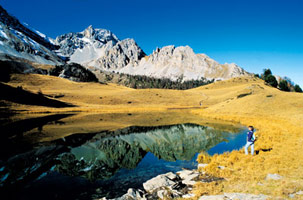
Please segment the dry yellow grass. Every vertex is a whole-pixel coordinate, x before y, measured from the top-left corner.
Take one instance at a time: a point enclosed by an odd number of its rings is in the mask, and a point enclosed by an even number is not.
[[[134,113],[161,112],[175,108],[182,109],[186,108],[187,112],[204,118],[228,121],[245,125],[252,125],[256,127],[258,139],[254,148],[261,153],[253,157],[244,155],[243,150],[214,156],[210,158],[201,156],[200,160],[208,159],[209,165],[204,169],[207,173],[224,178],[225,181],[213,183],[199,183],[195,186],[194,193],[198,196],[206,194],[216,194],[226,192],[262,193],[273,197],[287,199],[288,195],[303,189],[303,156],[302,152],[303,139],[302,135],[303,107],[303,94],[282,92],[266,85],[262,80],[247,77],[235,78],[227,81],[223,81],[197,88],[183,91],[154,89],[141,89],[137,90],[111,84],[105,85],[94,83],[77,83],[55,77],[36,75],[14,75],[12,81],[8,83],[13,86],[22,86],[26,89],[35,92],[41,90],[45,94],[51,95],[58,94],[65,94],[60,100],[74,104],[79,107],[59,109],[34,106],[14,105],[18,110],[26,109],[27,113],[48,111],[53,112],[80,111],[110,113],[121,113],[130,112]],[[278,173],[284,177],[280,180],[274,181],[265,179],[268,173]],[[222,171],[216,166],[226,166]],[[176,117],[171,121],[182,122]],[[136,124],[132,122],[124,125]],[[262,152],[267,149],[272,151]],[[202,101],[202,107],[198,106]],[[160,117],[156,113],[155,118]]]
[[[113,84],[104,85],[97,83],[80,83],[74,82],[61,78],[50,76],[30,74],[26,75],[16,75],[18,74],[12,76],[12,80],[8,84],[15,87],[21,86],[25,89],[36,93],[41,90],[43,94],[54,96],[57,95],[64,95],[63,97],[58,99],[79,106],[77,107],[61,109],[30,106],[14,105],[14,109],[23,110],[28,110],[28,112],[41,112],[45,111],[54,112],[78,111],[99,112],[121,112],[144,111],[148,111],[152,110],[157,111],[165,110],[168,108],[190,108],[199,106],[199,102],[205,98],[205,97],[195,91],[187,90],[188,91],[153,89],[143,89],[137,90]]]
[[[195,188],[194,192],[199,196],[206,194],[216,194],[225,192],[260,193],[271,196],[273,199],[277,198],[288,199],[290,194],[303,190],[303,156],[302,152],[303,139],[302,135],[303,99],[303,94],[282,92],[267,86],[261,81],[253,81],[252,79],[240,78],[218,83],[208,86],[209,94],[210,97],[209,102],[213,103],[210,107],[202,111],[191,111],[194,113],[204,117],[235,122],[245,125],[254,125],[257,129],[256,134],[259,138],[254,148],[261,153],[252,157],[253,156],[245,156],[243,150],[213,156],[209,164],[204,170],[209,174],[220,177],[222,177],[227,180],[215,183],[198,183]],[[268,173],[277,173],[284,177],[280,180],[265,180]],[[205,155],[201,154],[199,158],[202,162],[205,160]],[[236,97],[241,94],[250,94],[241,98]],[[225,170],[220,170],[217,166],[225,166]],[[302,199],[302,196],[296,196],[297,199]],[[271,149],[271,151],[261,151]]]

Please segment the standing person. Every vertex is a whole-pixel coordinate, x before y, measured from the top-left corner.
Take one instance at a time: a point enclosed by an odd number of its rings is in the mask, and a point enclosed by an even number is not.
[[[250,126],[248,127],[249,131],[247,133],[247,142],[245,146],[245,154],[248,155],[248,149],[250,145],[251,147],[251,155],[254,155],[254,143],[256,140],[254,133],[254,127],[252,126]]]

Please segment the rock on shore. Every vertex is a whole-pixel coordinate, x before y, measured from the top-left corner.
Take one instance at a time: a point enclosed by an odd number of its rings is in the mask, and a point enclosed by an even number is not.
[[[161,199],[168,198],[169,199],[181,197],[186,198],[194,196],[190,192],[193,186],[201,173],[194,170],[183,170],[176,173],[169,172],[169,173],[159,175],[147,181],[143,184],[144,191],[140,190],[137,190],[130,188],[127,193],[120,197],[113,199],[114,200],[142,200],[157,199]],[[107,200],[105,197],[99,200]]]
[[[175,173],[170,172],[168,173],[159,175],[143,183],[144,190],[138,190],[130,188],[127,193],[120,197],[110,200],[144,200],[163,199],[186,198],[191,198],[196,196],[191,192],[194,184],[199,181],[203,182],[207,182],[221,180],[225,180],[221,178],[212,177],[206,178],[208,180],[201,180],[200,175],[204,173],[196,170],[185,170],[187,169]],[[258,195],[241,193],[225,193],[220,195],[213,195],[203,196],[198,199],[201,200],[265,200],[269,198],[268,196],[262,194]],[[98,200],[109,200],[104,197],[104,198]]]

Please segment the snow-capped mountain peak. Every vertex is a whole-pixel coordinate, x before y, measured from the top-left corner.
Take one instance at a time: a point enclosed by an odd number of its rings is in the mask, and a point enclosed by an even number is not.
[[[92,37],[94,33],[94,30],[91,24],[90,26],[86,28],[83,32],[85,37],[90,38]]]
[[[91,61],[96,60],[104,55],[104,52],[108,49],[114,46],[119,40],[111,31],[104,29],[94,29],[91,25],[81,32],[75,33],[69,33],[56,37],[55,43],[61,47],[57,52],[58,54],[69,58],[70,62],[74,62],[82,64],[87,63]]]
[[[62,57],[68,58],[69,62],[73,62],[81,64],[92,69],[96,72],[101,71],[112,71],[135,75],[142,75],[159,78],[165,78],[184,81],[189,80],[199,80],[203,78],[219,80],[249,74],[235,64],[220,64],[204,54],[197,54],[188,46],[184,46],[176,47],[172,45],[156,49],[151,55],[147,56],[144,52],[137,44],[134,39],[129,39],[119,40],[117,36],[110,31],[105,29],[94,28],[92,25],[80,32],[64,34],[53,40],[40,32],[20,23],[17,19],[11,16],[0,6],[0,53],[11,55],[40,63],[53,64],[58,64],[63,63]]]
[[[21,23],[14,17],[8,14],[7,11],[0,6],[0,53],[3,55],[8,55],[24,59],[34,62],[46,64],[59,64],[63,62],[61,58],[56,55],[52,50],[59,48],[50,42],[45,35],[39,32],[39,33],[30,29]]]

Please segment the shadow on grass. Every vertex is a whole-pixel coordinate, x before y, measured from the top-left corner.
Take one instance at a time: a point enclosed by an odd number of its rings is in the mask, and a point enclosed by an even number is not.
[[[63,102],[46,97],[42,94],[35,94],[31,92],[24,90],[20,87],[16,88],[5,84],[4,83],[0,83],[0,89],[1,95],[0,99],[9,101],[21,104],[42,106],[58,108],[69,107],[75,107],[74,105]]]
[[[272,148],[267,148],[269,149],[260,149],[255,151],[256,153],[257,156],[261,151],[264,152],[268,152],[272,150]]]

